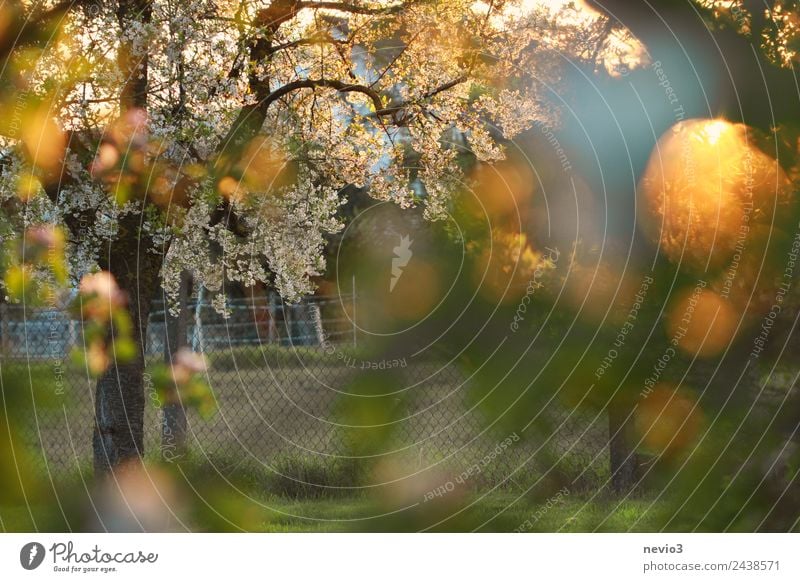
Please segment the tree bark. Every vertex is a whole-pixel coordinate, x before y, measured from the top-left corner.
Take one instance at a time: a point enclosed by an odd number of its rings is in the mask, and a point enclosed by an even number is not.
[[[134,108],[146,109],[148,93],[148,74],[149,56],[147,52],[136,48],[135,38],[127,38],[121,42],[117,51],[117,63],[125,81],[121,89],[120,98],[120,106],[123,111]],[[137,34],[129,28],[132,23],[150,24],[152,17],[152,5],[151,0],[119,0],[116,13],[118,21],[123,32]]]
[[[147,327],[152,301],[159,288],[159,272],[164,257],[151,253],[152,242],[141,231],[141,217],[129,213],[119,221],[117,238],[110,241],[105,254],[99,258],[99,266],[114,275],[118,285],[128,296],[128,309],[132,325],[132,338],[137,352],[131,362],[118,363],[111,353],[112,363],[99,379],[96,386],[93,450],[95,474],[100,476],[128,461],[139,459],[144,455],[144,353],[147,335]],[[118,0],[116,15],[123,35],[117,51],[117,65],[124,80],[119,99],[121,112],[136,108],[146,109],[148,84],[148,53],[137,46],[133,25],[150,25],[152,13],[151,0]]]
[[[123,236],[109,245],[108,254],[99,261],[101,268],[110,271],[128,298],[127,308],[132,322],[132,339],[136,347],[136,354],[130,362],[120,363],[110,354],[112,363],[97,381],[95,400],[95,424],[93,438],[93,452],[95,473],[99,476],[126,462],[140,458],[144,455],[143,427],[145,398],[144,389],[144,352],[146,344],[148,322],[152,301],[159,288],[159,273],[163,258],[148,251],[144,241],[140,241],[135,237]],[[135,228],[134,224],[125,224],[138,220],[134,214],[129,219],[121,222],[120,229]]]
[[[93,442],[93,449],[95,473],[99,476],[128,461],[137,459],[144,455],[143,432],[144,404],[143,373],[144,369],[144,360],[140,350],[133,362],[125,364],[112,364],[97,382],[95,406],[96,421]]]
[[[613,401],[609,404],[608,418],[609,426],[609,443],[611,482],[612,490],[618,494],[626,494],[633,490],[638,480],[638,457],[631,444],[632,442],[630,426],[632,417],[630,407],[626,406],[621,402]]]

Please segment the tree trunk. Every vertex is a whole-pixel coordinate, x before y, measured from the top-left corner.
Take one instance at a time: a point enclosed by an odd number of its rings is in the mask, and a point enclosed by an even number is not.
[[[618,401],[612,401],[609,405],[608,417],[609,427],[609,445],[611,480],[611,486],[613,491],[618,494],[625,494],[633,490],[638,478],[638,458],[631,444],[630,426],[632,417],[630,407]]]
[[[139,248],[138,241],[125,237],[120,241],[110,243],[108,256],[101,258],[100,266],[112,273],[121,289],[127,294],[129,312],[132,324],[132,339],[136,347],[136,354],[132,361],[118,364],[110,353],[112,363],[99,379],[96,386],[95,407],[95,424],[93,438],[93,452],[95,473],[99,476],[127,461],[138,459],[144,454],[143,428],[145,398],[143,378],[145,365],[144,356],[147,334],[147,327],[152,301],[159,288],[159,272],[163,258]]]
[[[143,439],[144,396],[143,383],[144,362],[141,350],[134,361],[126,364],[112,364],[98,381],[96,388],[95,410],[96,420],[93,442],[94,466],[96,474],[102,475],[123,462],[141,457],[144,453]]]

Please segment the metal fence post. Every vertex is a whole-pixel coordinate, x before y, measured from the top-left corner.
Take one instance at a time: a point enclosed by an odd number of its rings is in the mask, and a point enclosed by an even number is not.
[[[199,285],[198,296],[195,306],[193,320],[194,326],[191,341],[192,352],[204,353],[205,349],[202,321],[202,310],[204,306],[205,294],[205,288],[203,285]]]
[[[164,403],[162,414],[162,456],[167,460],[172,460],[184,455],[186,451],[187,423],[185,410],[180,400],[179,395],[175,394],[173,401]],[[181,276],[179,295],[179,311],[177,317],[170,315],[165,295],[165,332],[164,351],[165,363],[171,364],[178,350],[187,346],[187,319],[188,313],[189,275],[186,271]]]
[[[353,340],[353,347],[357,349],[357,334],[356,311],[356,280],[355,273],[352,277],[352,318]]]
[[[4,351],[8,348],[10,344],[8,340],[9,328],[9,323],[8,319],[9,315],[8,308],[8,304],[3,301],[0,305],[0,348]]]
[[[276,321],[276,314],[277,310],[274,292],[269,291],[268,314],[269,325],[268,328],[268,343],[272,344],[279,341],[279,336]]]

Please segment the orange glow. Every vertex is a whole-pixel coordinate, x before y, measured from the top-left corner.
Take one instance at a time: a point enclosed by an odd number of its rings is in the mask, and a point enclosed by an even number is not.
[[[791,242],[785,231],[765,225],[756,225],[747,233],[747,237],[741,239],[740,246],[730,263],[713,281],[712,288],[723,296],[728,297],[737,310],[750,317],[761,317],[775,302],[779,287],[784,282],[785,256],[783,252],[777,254],[776,249],[789,248]]]
[[[500,216],[519,214],[524,206],[529,203],[534,192],[536,180],[531,168],[524,164],[507,161],[492,165],[479,165],[472,175],[474,182],[474,196],[467,194],[467,208],[474,216],[481,217],[485,216],[491,221]]]
[[[789,179],[774,158],[767,155],[753,145],[754,133],[745,126],[718,120],[691,120],[676,124],[662,136],[652,155],[640,185],[640,224],[645,232],[670,260],[683,263],[694,269],[721,268],[731,259],[742,230],[757,222],[770,224],[775,213],[789,206],[791,192]]]
[[[485,243],[475,263],[473,270],[473,279],[480,288],[480,292],[490,300],[495,302],[508,303],[517,301],[526,293],[526,289],[532,285],[537,288],[546,282],[547,274],[553,267],[553,263],[529,245],[525,234],[495,231],[491,244]]]
[[[86,364],[90,374],[94,376],[99,376],[109,368],[110,360],[104,343],[100,341],[95,341],[90,343],[86,352]]]
[[[50,118],[45,108],[40,108],[28,113],[21,129],[21,138],[32,165],[47,172],[52,172],[61,166],[66,146],[66,137],[54,120]]]
[[[703,424],[703,416],[696,404],[695,398],[688,391],[675,389],[667,385],[662,384],[656,386],[653,390],[638,406],[635,412],[634,427],[646,448],[656,454],[670,455],[684,451],[695,442]]]
[[[720,139],[732,127],[727,122],[720,120],[713,120],[707,123],[703,129],[707,142],[711,145],[716,145]]]
[[[145,466],[140,460],[131,460],[123,463],[114,469],[113,479],[103,482],[95,496],[97,517],[103,527],[107,524],[113,524],[118,531],[166,531],[171,528],[171,524],[184,509],[175,484],[169,473],[155,466]]]
[[[584,265],[576,264],[572,265],[565,283],[567,292],[565,297],[575,309],[580,310],[581,316],[597,321],[602,321],[605,317],[610,322],[618,322],[625,318],[629,309],[633,305],[635,296],[639,287],[636,276],[611,263],[603,262],[595,265]]]
[[[12,22],[14,16],[9,8],[8,8],[6,3],[3,3],[0,7],[0,41],[6,41],[6,35]]]
[[[435,468],[430,468],[422,472],[418,471],[413,463],[405,463],[401,461],[381,459],[372,471],[371,480],[373,484],[382,486],[377,498],[380,503],[391,508],[419,505],[419,501],[432,497],[430,501],[425,502],[428,509],[444,506],[449,507],[456,506],[464,501],[468,492],[465,487],[456,481],[456,476]],[[446,495],[433,497],[430,493],[448,483],[452,483],[453,487],[448,489]]]
[[[82,295],[80,305],[83,318],[103,323],[111,319],[115,310],[123,307],[127,304],[127,299],[123,291],[119,288],[112,274],[105,271],[85,275],[80,282],[79,290]]]
[[[98,150],[97,161],[103,169],[108,169],[114,167],[119,160],[119,154],[117,148],[111,144],[102,144]]]
[[[734,337],[739,317],[737,311],[727,299],[723,298],[716,292],[707,289],[686,291],[675,303],[668,313],[667,327],[670,338],[677,342],[677,346],[687,354],[703,357],[715,356],[721,352],[730,344]]]
[[[234,200],[242,200],[244,193],[239,181],[229,175],[220,180],[217,187],[220,194],[229,199]]]
[[[243,174],[243,181],[251,191],[264,192],[274,188],[276,181],[286,165],[286,158],[264,137],[257,137],[248,144],[238,165]]]
[[[39,180],[31,173],[23,173],[18,177],[17,184],[17,195],[24,203],[30,200],[40,192],[42,186]]]
[[[172,201],[173,185],[172,181],[162,174],[155,177],[148,185],[148,196],[153,203],[163,208],[168,208]]]
[[[414,259],[404,269],[403,275],[398,281],[394,288],[385,298],[384,306],[389,315],[404,320],[417,320],[426,317],[441,299],[441,291],[438,274],[432,265],[420,259]]]
[[[131,144],[138,146],[142,146],[146,143],[148,136],[148,116],[146,111],[142,109],[129,109],[110,126],[108,134],[113,141],[120,146]]]

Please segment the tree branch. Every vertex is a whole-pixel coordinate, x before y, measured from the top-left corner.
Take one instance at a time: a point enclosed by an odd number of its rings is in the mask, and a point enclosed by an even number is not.
[[[375,108],[374,115],[379,117],[384,116],[392,116],[410,105],[424,101],[467,81],[468,77],[463,75],[453,80],[443,84],[425,93],[417,99],[402,102],[388,107],[384,107],[380,94],[367,86],[328,79],[305,79],[288,83],[270,93],[265,100],[265,106],[269,107],[272,103],[294,91],[306,88],[329,87],[343,93],[352,92],[361,93],[369,97]]]
[[[59,26],[64,17],[72,10],[88,3],[89,0],[63,0],[53,6],[36,15],[28,14],[19,15],[19,21],[11,24],[10,30],[6,29],[0,39],[0,58],[7,58],[11,53],[29,45],[45,45],[52,41],[52,31]],[[19,28],[14,30],[15,25]]]
[[[403,3],[382,7],[372,7],[362,6],[348,2],[322,1],[318,2],[312,1],[298,2],[298,9],[324,9],[363,15],[386,15],[397,14],[408,7],[410,3]]]
[[[346,40],[338,40],[328,35],[320,35],[288,42],[272,46],[269,52],[273,54],[279,51],[300,46],[309,46],[321,44],[347,44],[350,42]]]
[[[335,89],[341,93],[354,92],[362,93],[370,98],[377,112],[380,111],[385,111],[381,97],[377,92],[363,85],[346,83],[338,80],[322,79],[306,79],[288,83],[270,93],[265,100],[265,106],[268,107],[274,102],[286,95],[296,90],[307,88],[327,87]]]
[[[450,89],[467,81],[468,78],[467,75],[461,75],[455,79],[440,86],[424,94],[419,100],[425,100]]]
[[[150,24],[152,16],[152,5],[151,0],[120,0],[116,11],[116,15],[123,35],[118,49],[117,62],[122,76],[125,80],[120,95],[120,106],[122,111],[133,108],[147,109],[149,56],[147,52],[138,55],[136,44],[131,38],[124,35],[130,28],[133,23],[146,25]]]

